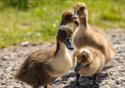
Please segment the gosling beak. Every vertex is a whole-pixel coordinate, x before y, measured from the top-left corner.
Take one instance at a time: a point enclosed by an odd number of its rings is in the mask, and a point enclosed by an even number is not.
[[[74,70],[76,72],[78,72],[82,67],[83,66],[82,63],[77,63],[77,64]]]
[[[72,43],[71,42],[71,38],[66,38],[65,42],[64,42],[67,48],[71,50],[73,50],[74,49]]]
[[[77,13],[75,13],[72,17],[74,20],[78,18],[80,15]]]
[[[84,64],[81,62],[77,63],[77,64],[74,70],[76,72],[77,72],[82,68],[86,66],[86,64]]]

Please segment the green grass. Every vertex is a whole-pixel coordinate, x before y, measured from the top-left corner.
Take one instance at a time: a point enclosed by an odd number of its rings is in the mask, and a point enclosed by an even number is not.
[[[6,47],[10,45],[20,44],[21,42],[28,41],[32,43],[40,43],[46,41],[52,41],[55,39],[55,35],[57,31],[58,26],[60,21],[61,15],[63,12],[65,10],[73,7],[74,5],[78,0],[28,0],[30,1],[29,8],[26,10],[20,10],[17,8],[7,4],[1,0],[0,1],[0,47]],[[125,28],[125,1],[123,0],[80,0],[78,1],[83,1],[87,4],[89,12],[89,22],[93,25],[95,25],[104,29],[119,28]]]

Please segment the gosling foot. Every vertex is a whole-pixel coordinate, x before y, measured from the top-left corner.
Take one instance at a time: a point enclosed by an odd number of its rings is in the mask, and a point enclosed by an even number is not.
[[[80,88],[79,79],[80,76],[77,72],[76,76],[76,80],[72,87],[70,88],[77,88],[75,87]]]
[[[100,85],[96,82],[97,74],[95,74],[93,78],[93,82],[91,86],[90,84],[90,88],[98,88],[99,86]]]

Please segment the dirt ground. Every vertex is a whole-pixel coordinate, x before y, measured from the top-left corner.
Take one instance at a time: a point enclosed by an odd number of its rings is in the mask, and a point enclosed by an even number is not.
[[[42,43],[44,44],[37,45],[23,44],[19,46],[12,46],[7,48],[1,49],[0,50],[0,88],[30,88],[32,87],[24,83],[14,79],[14,76],[19,67],[27,57],[29,54],[36,50],[41,49],[46,49],[53,48],[55,47],[55,43]],[[96,88],[125,88],[125,31],[121,30],[114,30],[107,31],[107,33],[110,39],[113,43],[115,48],[116,48],[116,54],[113,60],[106,65],[111,67],[101,72],[98,76],[96,81],[98,82],[99,86],[93,87]],[[75,73],[71,70],[67,75],[61,78],[59,78],[53,82],[53,83],[49,85],[49,88],[71,88],[74,82],[76,77],[75,78]],[[89,76],[89,78],[85,77],[81,77],[79,81],[81,87],[78,88],[90,88],[89,86],[92,82],[92,80]],[[77,88],[79,87],[75,87]]]

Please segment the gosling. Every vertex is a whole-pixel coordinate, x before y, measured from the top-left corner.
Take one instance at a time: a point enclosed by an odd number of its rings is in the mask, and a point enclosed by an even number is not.
[[[68,10],[63,13],[61,22],[60,23],[59,30],[57,36],[57,45],[56,50],[48,50],[42,51],[44,50],[39,50],[31,54],[25,61],[22,65],[18,72],[17,73],[15,77],[19,80],[25,82],[30,85],[34,87],[32,88],[39,88],[39,86],[44,86],[44,88],[47,88],[47,84],[51,83],[52,81],[68,72],[68,71],[74,64],[72,63],[76,63],[75,60],[72,60],[72,57],[71,57],[69,52],[68,52],[67,48],[72,50],[73,49],[70,39],[72,38],[70,38],[72,34],[72,29],[67,26],[68,23],[73,22],[74,22],[72,16],[73,16],[73,12],[70,10]],[[63,65],[64,64],[66,65]]]
[[[73,69],[73,60],[71,55],[67,48],[74,49],[72,48],[71,48],[71,44],[69,40],[69,37],[71,37],[69,30],[72,30],[67,26],[61,26],[58,31],[57,36],[57,46],[55,51],[53,50],[39,50],[31,54],[24,62],[19,70],[16,75],[16,79],[17,79],[30,85],[34,87],[32,88],[39,88],[40,86],[44,86],[42,87],[47,88],[47,85],[51,83],[53,81],[58,77],[60,77],[68,73],[68,72],[72,67]]]
[[[78,83],[79,75],[80,74],[82,76],[94,76],[94,81],[92,85],[91,85],[92,87],[95,83],[96,85],[96,78],[97,74],[101,71],[105,64],[105,57],[103,53],[101,52],[99,52],[101,51],[92,47],[84,47],[80,49],[75,53],[74,57],[75,56],[74,58],[77,58],[77,66],[75,68],[75,72],[77,72],[77,78],[75,86],[76,85],[78,84],[80,87],[80,84]]]
[[[108,62],[114,57],[115,53],[115,49],[114,49],[112,44],[111,43],[107,38],[106,34],[100,29],[95,28],[91,27],[88,23],[88,12],[87,7],[85,3],[77,3],[74,8],[74,13],[75,13],[73,17],[77,19],[78,17],[79,23],[78,27],[75,30],[72,37],[73,43],[76,49],[80,49],[81,47],[90,46],[95,48],[99,50],[105,55],[106,59],[105,63],[106,62],[107,63]]]

